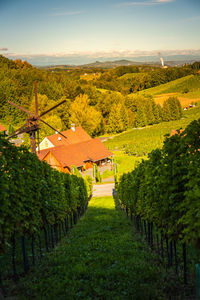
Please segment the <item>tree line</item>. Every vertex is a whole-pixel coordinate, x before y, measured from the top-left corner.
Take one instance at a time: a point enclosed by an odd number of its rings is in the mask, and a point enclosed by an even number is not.
[[[193,74],[197,71],[193,64],[181,67],[171,67],[164,69],[157,67],[143,67],[145,66],[136,67],[135,66],[131,73],[128,67],[119,67],[115,69],[110,70],[101,74],[100,78],[95,80],[95,86],[101,88],[120,92],[124,95],[126,95],[157,86],[188,75]],[[121,73],[120,70],[124,70]],[[122,73],[124,75],[118,75]]]

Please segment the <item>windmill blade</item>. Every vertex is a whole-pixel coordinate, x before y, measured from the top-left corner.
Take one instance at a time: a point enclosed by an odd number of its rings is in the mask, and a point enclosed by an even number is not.
[[[41,119],[40,118],[39,116],[38,118],[39,120],[48,126],[55,131],[56,131],[62,136],[67,139],[68,138],[56,129],[50,125],[46,122]]]
[[[26,132],[24,130],[27,126],[27,124],[24,125],[16,130],[9,136],[8,135],[7,139],[13,138],[12,137],[21,133]]]
[[[36,81],[34,82],[35,86],[35,108],[36,116],[38,116],[38,104],[37,91],[37,82]]]
[[[34,114],[25,109],[14,103],[10,101],[7,102],[19,109],[23,111],[32,116],[34,116]]]
[[[62,104],[66,102],[66,100],[63,100],[63,101],[54,106],[41,114],[39,117],[43,116],[44,115],[52,110],[56,108]]]

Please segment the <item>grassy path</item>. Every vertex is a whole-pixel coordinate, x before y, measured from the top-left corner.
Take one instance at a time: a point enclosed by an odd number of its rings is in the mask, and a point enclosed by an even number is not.
[[[153,299],[167,299],[162,296],[161,288],[164,282],[163,274],[155,262],[155,258],[132,230],[130,223],[122,212],[115,210],[113,197],[103,197],[101,198],[94,198],[90,201],[89,208],[85,216],[81,218],[79,222],[69,233],[67,237],[59,245],[42,263],[33,273],[27,276],[21,284],[18,291],[19,299],[85,299],[134,299],[138,300]]]

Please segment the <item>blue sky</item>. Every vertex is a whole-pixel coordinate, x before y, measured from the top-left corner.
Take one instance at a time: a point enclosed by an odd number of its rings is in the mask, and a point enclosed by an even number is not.
[[[163,56],[182,54],[200,56],[200,40],[199,36],[200,28],[200,0],[137,0],[133,1],[125,0],[75,0],[71,1],[65,0],[0,0],[0,53],[9,57],[26,59],[32,63],[39,64],[55,63],[61,61],[68,63],[84,62],[98,60],[105,58],[125,58],[151,56],[155,56],[159,50]]]

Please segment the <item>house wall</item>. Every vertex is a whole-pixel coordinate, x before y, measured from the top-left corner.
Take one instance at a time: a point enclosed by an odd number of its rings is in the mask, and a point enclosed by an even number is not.
[[[40,143],[40,150],[47,149],[55,146],[49,141],[47,137],[43,138],[45,139]]]
[[[51,167],[56,169],[60,171],[65,173],[69,173],[69,170],[67,168],[63,168],[63,167],[57,159],[53,156],[51,152],[49,152],[44,159],[44,161],[46,161]]]

